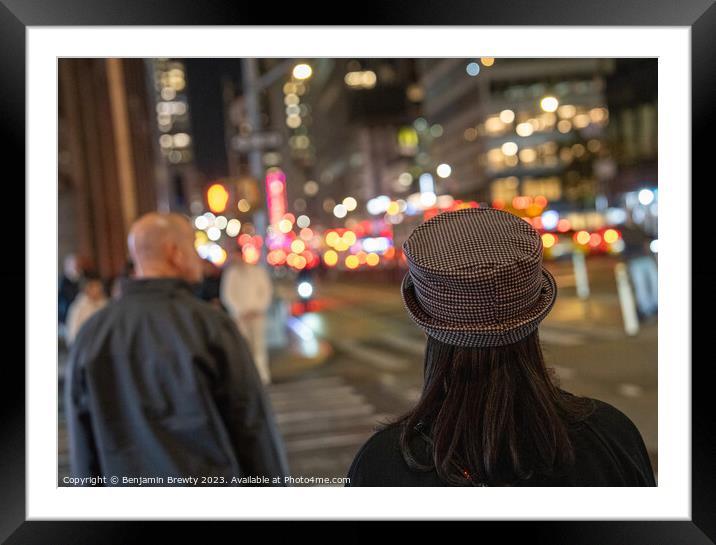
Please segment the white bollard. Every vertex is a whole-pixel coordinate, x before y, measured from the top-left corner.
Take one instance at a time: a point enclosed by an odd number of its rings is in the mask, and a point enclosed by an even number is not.
[[[625,331],[627,335],[634,336],[639,332],[640,327],[636,309],[635,300],[629,280],[627,269],[625,263],[618,263],[615,267],[615,275],[618,293]]]
[[[572,258],[575,280],[577,294],[580,299],[585,300],[589,298],[590,292],[587,270],[586,266],[585,257],[583,253],[579,251],[573,251]]]

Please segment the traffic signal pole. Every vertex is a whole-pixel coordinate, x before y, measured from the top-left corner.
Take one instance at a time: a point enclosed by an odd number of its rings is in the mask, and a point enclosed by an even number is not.
[[[283,61],[261,77],[259,73],[258,58],[243,58],[242,63],[242,84],[248,121],[251,126],[251,131],[255,133],[259,132],[261,125],[261,114],[259,100],[260,93],[286,74],[295,59],[290,59]],[[249,164],[251,176],[259,180],[264,180],[264,171],[262,161],[262,151],[258,146],[249,151]]]
[[[248,121],[251,126],[251,132],[255,134],[261,130],[261,113],[259,99],[260,93],[286,74],[295,59],[288,59],[275,66],[262,77],[259,72],[258,59],[254,58],[245,58],[241,60],[242,74],[242,88]],[[253,146],[248,152],[250,174],[257,182],[264,202],[266,202],[265,185],[265,171],[262,158],[262,149],[258,146]],[[258,233],[265,233],[267,226],[267,216],[264,210],[257,210],[254,215],[255,228]],[[262,244],[260,262],[265,265],[265,245]]]
[[[259,81],[258,60],[255,58],[244,58],[242,61],[242,83],[247,115],[251,128],[251,132],[257,132],[260,127],[261,121],[260,117],[259,94],[261,90],[259,87]],[[261,150],[256,147],[248,152],[250,173],[261,185],[264,175],[261,154]]]

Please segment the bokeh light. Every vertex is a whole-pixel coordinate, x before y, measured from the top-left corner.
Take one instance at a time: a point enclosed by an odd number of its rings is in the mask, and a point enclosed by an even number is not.
[[[507,156],[512,156],[516,155],[518,151],[518,147],[516,143],[512,142],[506,142],[502,144],[501,149],[502,153]]]
[[[310,65],[302,63],[295,66],[292,71],[293,77],[299,80],[304,80],[310,78],[313,72],[313,71]]]
[[[542,235],[542,243],[544,248],[547,249],[551,248],[555,245],[557,241],[557,237],[554,235],[550,233],[546,233]]]
[[[287,219],[283,219],[279,222],[278,227],[280,232],[285,234],[290,232],[293,228],[293,224]]]
[[[589,242],[591,237],[589,232],[582,230],[575,234],[575,239],[578,244],[585,245]]]
[[[305,244],[302,240],[298,239],[294,239],[296,240],[293,240],[290,246],[292,252],[298,254],[302,253],[305,249]]]
[[[478,75],[480,71],[480,65],[476,62],[469,62],[466,67],[466,71],[468,75],[473,77]]]
[[[506,124],[509,124],[513,122],[515,118],[515,112],[509,109],[505,109],[500,112],[499,116],[499,120]]]
[[[345,198],[344,198],[342,203],[344,207],[345,207],[347,211],[354,211],[357,207],[357,201],[355,198],[351,197],[347,197]]]
[[[615,242],[619,239],[619,234],[616,230],[612,229],[608,229],[604,232],[603,237],[605,242],[609,244],[611,244]]]
[[[229,194],[225,187],[221,184],[212,184],[207,191],[207,203],[211,211],[215,213],[220,213],[225,210],[229,198]]]
[[[540,102],[540,106],[544,112],[555,112],[559,106],[559,102],[557,98],[553,96],[545,96]]]
[[[452,169],[449,164],[443,163],[439,165],[438,166],[436,170],[437,175],[441,178],[447,178],[451,175]]]
[[[336,265],[338,261],[338,255],[335,251],[331,250],[327,250],[329,251],[326,251],[323,257],[324,262],[326,265],[331,267]]]

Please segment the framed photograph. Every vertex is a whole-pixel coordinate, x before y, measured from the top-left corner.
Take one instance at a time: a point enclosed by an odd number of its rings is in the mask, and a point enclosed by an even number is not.
[[[705,361],[692,366],[692,339],[709,338],[691,305],[710,302],[709,271],[692,260],[708,244],[709,196],[693,194],[692,179],[708,156],[706,132],[712,130],[716,10],[710,1],[664,2],[478,5],[469,2],[355,5],[351,24],[316,23],[302,8],[259,16],[254,7],[227,3],[3,0],[0,8],[2,156],[26,177],[22,218],[8,220],[8,235],[21,226],[25,244],[24,275],[5,276],[11,298],[25,286],[25,373],[10,364],[3,435],[0,535],[8,543],[126,542],[142,535],[142,521],[407,520],[472,520],[508,536],[526,534],[559,543],[713,543],[716,536],[715,450]],[[9,235],[8,254],[19,244]]]

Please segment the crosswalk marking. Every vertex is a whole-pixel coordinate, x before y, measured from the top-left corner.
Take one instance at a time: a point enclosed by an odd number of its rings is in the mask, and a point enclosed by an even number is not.
[[[344,434],[320,435],[303,439],[293,440],[286,440],[285,443],[286,450],[289,456],[293,453],[304,452],[326,448],[355,446],[362,445],[371,435],[370,429],[359,433]]]
[[[288,392],[297,390],[306,391],[313,387],[317,388],[332,385],[342,385],[346,383],[341,377],[333,376],[328,376],[326,377],[308,378],[293,382],[289,382],[276,384],[272,384],[269,389],[272,394],[289,391]]]
[[[334,343],[339,350],[350,357],[364,362],[382,371],[400,372],[408,369],[413,365],[419,365],[424,355],[425,345],[425,339],[412,336],[401,336],[386,334],[367,339],[344,339]],[[582,346],[588,342],[587,335],[581,332],[569,330],[565,331],[554,327],[541,327],[539,335],[544,344],[560,346]]]
[[[418,338],[410,336],[401,336],[387,334],[378,336],[380,341],[396,349],[397,353],[403,352],[422,357],[424,353],[426,341],[425,337]]]
[[[378,413],[373,405],[367,402],[364,395],[359,393],[341,377],[332,377],[310,378],[268,386],[268,391],[277,424],[283,437],[290,465],[305,465],[306,457],[324,449],[344,449],[357,450],[374,432],[377,425],[388,420],[391,416]]]
[[[377,425],[390,419],[390,415],[378,413],[379,414],[356,415],[348,416],[338,419],[329,420],[325,419],[309,420],[302,422],[292,422],[279,425],[279,429],[282,435],[286,439],[304,435],[317,434],[323,435],[332,433],[353,431],[364,429],[373,431]]]
[[[344,395],[338,396],[333,395],[319,397],[311,396],[304,398],[278,400],[274,399],[270,400],[275,411],[290,411],[304,409],[308,404],[314,408],[328,408],[335,407],[338,403],[342,406],[349,406],[362,405],[365,400],[364,396],[352,393]]]
[[[288,413],[276,412],[276,421],[280,424],[305,420],[322,418],[329,419],[335,419],[346,416],[373,414],[375,408],[371,405],[359,405],[351,407],[334,407],[329,409],[297,411]]]
[[[278,392],[269,391],[269,395],[273,401],[288,401],[297,399],[295,394],[300,393],[302,399],[309,398],[318,400],[326,398],[341,397],[355,395],[355,391],[351,386],[335,385],[327,385],[323,386],[314,386],[309,388],[303,389],[286,390]]]
[[[353,358],[361,360],[373,366],[383,370],[398,371],[403,371],[409,368],[409,362],[401,358],[395,356],[401,354],[397,351],[386,351],[385,349],[366,346],[363,342],[351,339],[352,340],[342,340],[334,343],[338,349],[347,354]]]

